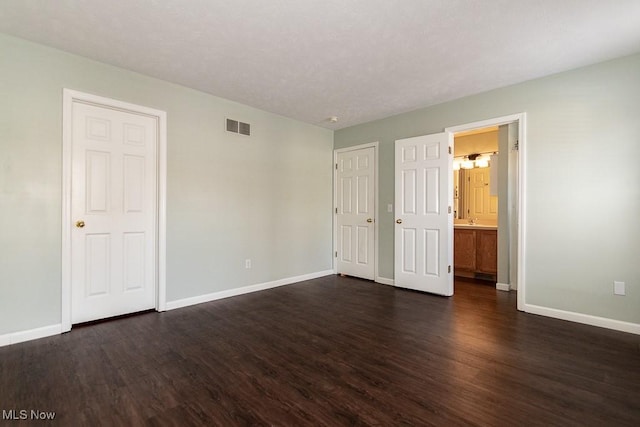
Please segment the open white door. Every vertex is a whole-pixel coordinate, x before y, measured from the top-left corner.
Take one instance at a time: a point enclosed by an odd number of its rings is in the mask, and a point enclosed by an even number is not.
[[[449,149],[449,133],[436,134],[397,140],[395,144],[395,198],[396,214],[395,237],[395,285],[401,287],[448,296],[453,295],[453,275],[452,271],[453,249],[452,241],[453,227],[452,202],[453,204],[452,171],[452,156]]]

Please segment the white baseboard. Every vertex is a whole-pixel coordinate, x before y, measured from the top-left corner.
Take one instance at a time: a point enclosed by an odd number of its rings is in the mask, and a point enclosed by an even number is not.
[[[375,282],[386,285],[394,286],[394,279],[391,279],[378,276],[378,277],[375,278]]]
[[[0,335],[0,347],[46,337],[61,334],[62,332],[62,324],[53,325],[42,327]]]
[[[326,271],[317,272],[304,275],[281,279],[279,280],[241,287],[198,296],[186,298],[174,301],[168,301],[166,304],[166,310],[171,310],[198,304],[235,296],[269,289],[326,276],[334,274],[333,270],[324,270]]]
[[[573,312],[550,308],[529,304],[524,304],[524,310],[525,312],[584,324],[640,335],[640,324],[622,321],[606,318]]]
[[[496,289],[502,291],[510,291],[511,289],[510,285],[508,284],[500,283],[496,283]]]
[[[268,289],[325,276],[334,274],[332,269],[289,278],[287,278],[270,282],[243,287],[200,296],[183,299],[166,303],[166,309],[170,310],[210,301],[262,290]],[[51,336],[63,333],[62,324],[58,324],[0,335],[0,347]]]

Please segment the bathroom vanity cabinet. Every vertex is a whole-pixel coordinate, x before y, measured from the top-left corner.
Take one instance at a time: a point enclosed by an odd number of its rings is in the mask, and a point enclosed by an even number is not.
[[[454,274],[458,276],[496,280],[497,268],[497,228],[484,226],[465,226],[454,226]]]

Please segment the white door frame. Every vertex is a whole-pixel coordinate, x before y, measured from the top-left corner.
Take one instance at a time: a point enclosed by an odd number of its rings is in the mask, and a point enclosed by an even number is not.
[[[72,157],[72,106],[74,102],[79,102],[130,113],[149,116],[155,119],[158,127],[157,152],[157,198],[156,221],[157,225],[156,260],[156,300],[155,307],[157,311],[164,311],[166,307],[166,147],[167,137],[166,112],[150,108],[64,88],[63,93],[63,133],[62,156],[62,249],[61,270],[62,274],[61,293],[61,320],[62,332],[67,332],[71,330],[71,314],[72,306],[71,291],[71,241],[72,219],[71,215]]]
[[[526,299],[525,266],[525,233],[526,225],[525,221],[526,193],[526,112],[511,115],[455,126],[445,128],[445,132],[449,132],[450,145],[453,146],[453,137],[454,133],[480,128],[503,125],[518,122],[518,128],[518,204],[517,227],[518,244],[517,245],[517,283],[518,287],[517,298],[517,309],[524,312]]]
[[[379,214],[378,210],[379,204],[378,184],[379,174],[378,172],[379,158],[378,148],[379,142],[375,142],[362,144],[334,150],[333,169],[334,172],[333,177],[333,192],[334,196],[333,205],[333,245],[332,262],[334,274],[337,274],[337,267],[336,254],[338,250],[337,210],[338,204],[337,196],[338,192],[337,187],[337,172],[338,154],[340,153],[369,148],[374,148],[375,163],[374,164],[374,210],[375,214],[374,221],[374,281],[379,282],[378,265],[378,253],[379,231],[378,222]]]

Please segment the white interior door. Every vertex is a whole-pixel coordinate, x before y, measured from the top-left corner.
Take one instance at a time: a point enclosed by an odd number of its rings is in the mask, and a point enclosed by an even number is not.
[[[373,147],[337,153],[337,172],[336,176],[337,190],[337,272],[339,273],[373,280],[375,275],[374,253],[375,249],[375,230],[374,226],[375,216],[375,151]]]
[[[447,133],[442,133],[399,140],[395,141],[395,203],[396,207],[394,280],[396,286],[434,293],[448,296],[453,295],[453,276],[452,272],[453,248],[452,241],[453,225],[452,204],[453,200],[452,175],[452,159],[449,150],[449,138]]]
[[[78,323],[154,308],[156,295],[157,166],[156,162],[158,130],[156,118],[73,101],[72,108],[71,175],[71,215],[73,222],[71,233],[71,322]]]

